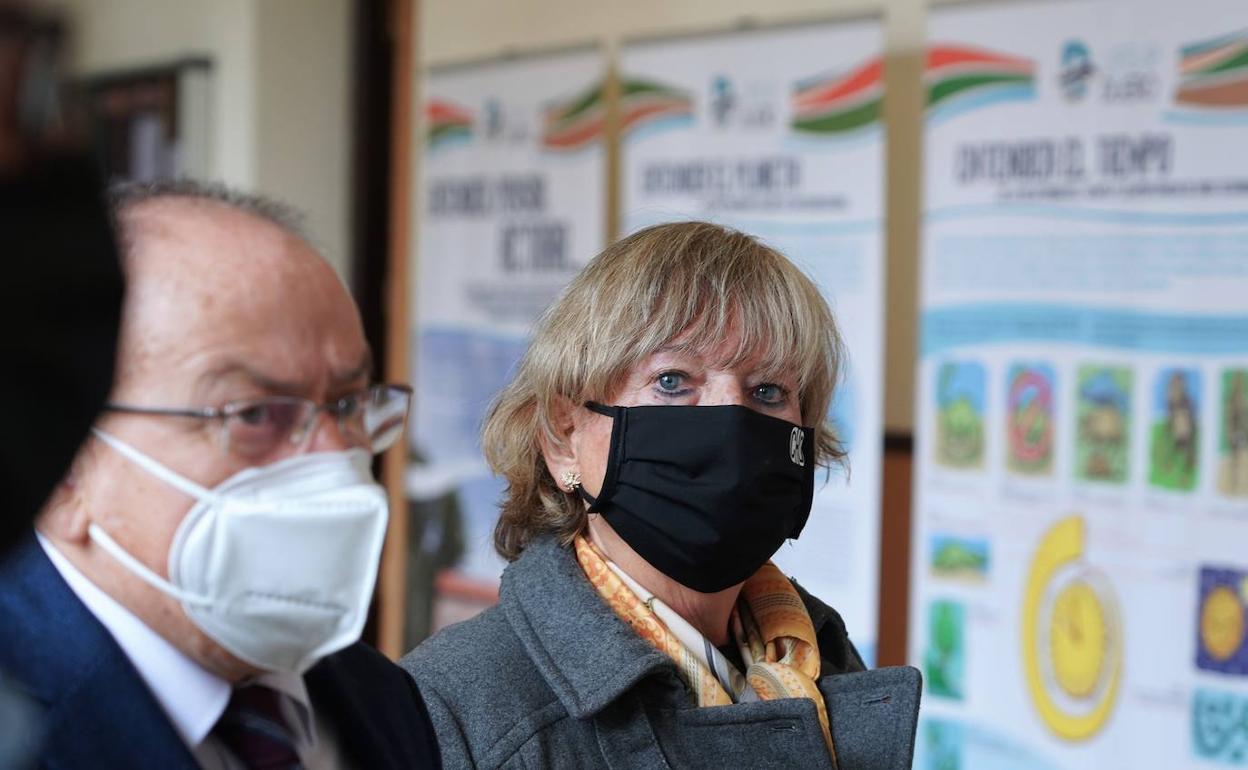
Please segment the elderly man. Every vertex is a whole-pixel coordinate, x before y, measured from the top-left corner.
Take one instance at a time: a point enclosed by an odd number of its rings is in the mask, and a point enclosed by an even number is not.
[[[333,271],[273,205],[216,188],[179,184],[123,192],[115,207],[128,283],[114,389],[106,411],[37,521],[37,532],[0,566],[0,668],[16,674],[46,709],[44,763],[51,767],[255,768],[424,767],[440,763],[424,704],[403,671],[357,641],[366,618],[386,522],[386,497],[369,473],[370,459],[401,436],[411,392],[402,386],[369,385],[370,359],[355,305]]]

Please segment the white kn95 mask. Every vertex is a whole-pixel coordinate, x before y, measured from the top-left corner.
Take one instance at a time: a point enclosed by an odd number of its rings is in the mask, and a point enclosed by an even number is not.
[[[198,628],[236,657],[266,671],[302,674],[320,659],[357,641],[362,631],[375,584],[388,517],[387,493],[370,475],[371,454],[363,450],[301,454],[263,466],[244,469],[211,489],[202,487],[113,436],[95,428],[94,435],[151,475],[196,499],[176,531],[168,554],[168,581],[137,560],[95,523],[88,528],[89,537],[135,575],[180,602],[189,618]]]

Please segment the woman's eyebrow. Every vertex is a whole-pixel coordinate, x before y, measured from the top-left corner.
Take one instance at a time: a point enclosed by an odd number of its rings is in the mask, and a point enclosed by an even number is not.
[[[649,357],[662,354],[687,356],[702,360],[705,356],[705,351],[697,347],[692,346],[687,343],[681,344],[675,344],[669,343],[652,352]]]

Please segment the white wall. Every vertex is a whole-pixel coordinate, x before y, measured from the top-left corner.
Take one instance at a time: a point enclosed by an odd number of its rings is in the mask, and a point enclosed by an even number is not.
[[[888,123],[888,274],[885,421],[886,429],[909,432],[913,424],[912,383],[914,378],[919,197],[921,91],[920,82],[927,0],[523,0],[422,0],[423,14],[417,25],[422,61],[434,64],[498,55],[512,51],[600,40],[612,52],[623,38],[648,34],[719,29],[746,22],[768,23],[804,18],[884,12],[887,63],[885,112]]]
[[[307,226],[315,246],[343,272],[349,259],[351,195],[350,161],[352,152],[351,99],[352,9],[350,0],[255,0],[258,12],[256,66],[257,126],[256,187],[266,194],[295,205],[307,215]]]
[[[86,75],[168,63],[188,56],[205,56],[213,62],[209,176],[234,186],[272,196],[306,212],[309,236],[343,274],[346,270],[350,239],[349,162],[351,153],[349,84],[351,60],[350,0],[66,0],[64,4],[75,37],[71,66],[76,74]]]

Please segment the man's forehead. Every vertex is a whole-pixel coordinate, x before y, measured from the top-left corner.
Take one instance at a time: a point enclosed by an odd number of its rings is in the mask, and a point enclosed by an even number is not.
[[[171,365],[199,380],[206,372],[224,368],[235,362],[250,365],[260,377],[294,385],[344,375],[366,363],[367,349],[353,302],[332,268],[303,241],[274,224],[218,202],[175,199],[138,201],[125,212],[130,287],[121,359],[128,359],[138,374]]]
[[[203,248],[219,248],[224,243],[233,243],[235,248],[218,251],[213,260],[229,259],[242,251],[250,258],[237,259],[243,265],[259,256],[298,258],[318,257],[302,239],[263,217],[237,209],[223,202],[185,197],[170,196],[139,201],[125,206],[118,214],[126,251],[142,255],[173,248],[172,252],[159,255],[165,258],[176,258],[180,255],[193,258]]]
[[[345,310],[333,306],[346,300],[346,312],[354,313],[354,306],[335,271],[306,241],[275,223],[219,201],[172,197],[140,201],[129,207],[119,215],[127,275],[133,285],[164,294],[191,312],[210,308],[223,313],[245,312],[258,303],[283,303],[292,311],[308,308],[304,303],[314,302],[327,313]]]
[[[230,382],[240,382],[270,393],[289,395],[302,395],[312,393],[319,384],[299,367],[289,367],[275,366],[273,361],[260,358],[227,356],[218,359],[206,368],[199,376],[197,385],[201,387]],[[330,390],[360,384],[369,379],[373,364],[372,352],[366,346],[362,352],[352,359],[332,360],[326,362],[327,384]]]

